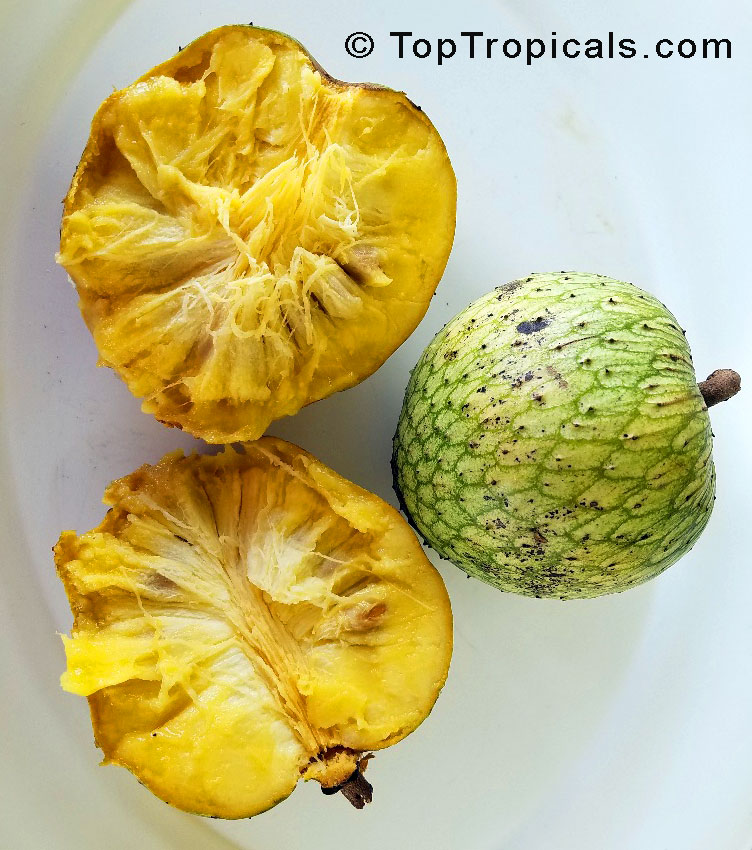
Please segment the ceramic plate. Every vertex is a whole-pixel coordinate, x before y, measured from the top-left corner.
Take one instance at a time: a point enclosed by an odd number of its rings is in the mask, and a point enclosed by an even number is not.
[[[457,643],[448,682],[427,722],[399,746],[379,754],[369,769],[375,802],[361,813],[303,783],[286,803],[252,820],[225,823],[182,814],[154,798],[123,769],[99,766],[85,702],[58,689],[64,662],[60,637],[72,620],[49,552],[61,529],[85,530],[100,522],[105,484],[175,447],[192,448],[195,442],[147,417],[113,373],[95,367],[96,354],[65,273],[55,262],[61,204],[100,100],[217,24],[251,22],[293,34],[335,77],[401,88],[428,113],[446,142],[459,184],[458,224],[452,257],[428,313],[419,328],[377,373],[358,387],[311,406],[270,430],[307,448],[347,477],[391,501],[390,446],[409,370],[433,334],[454,314],[491,287],[529,272],[576,268],[634,281],[670,305],[686,330],[701,379],[716,367],[733,366],[752,381],[749,262],[751,18],[741,2],[658,4],[646,2],[405,2],[169,0],[65,2],[3,3],[2,169],[0,510],[3,721],[0,845],[15,850],[225,848],[280,850],[748,850],[752,845],[752,575],[749,539],[752,390],[713,411],[719,496],[708,529],[690,554],[651,584],[614,597],[566,603],[503,595],[434,557],[452,595]],[[462,30],[500,38],[633,38],[641,50],[635,59],[485,59],[483,46],[470,60]],[[663,38],[730,38],[731,60],[642,57]],[[434,45],[430,58],[399,57],[393,31],[408,31]],[[368,58],[350,57],[343,42],[354,30],[371,33],[376,47]],[[435,57],[438,37],[457,39],[457,56],[439,66]]]

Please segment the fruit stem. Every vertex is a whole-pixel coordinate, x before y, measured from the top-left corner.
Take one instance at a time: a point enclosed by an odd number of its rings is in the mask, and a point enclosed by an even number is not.
[[[347,781],[341,785],[340,790],[348,801],[357,809],[362,809],[366,804],[371,802],[373,789],[371,784],[365,778],[358,768]]]
[[[363,773],[371,756],[367,755],[359,761],[355,770],[345,781],[336,786],[327,788],[322,787],[322,793],[329,795],[339,792],[357,809],[363,809],[366,804],[372,802],[373,787],[365,778]]]
[[[698,387],[708,408],[729,399],[738,393],[741,387],[741,379],[739,374],[731,369],[720,369],[715,371],[704,381],[699,383]]]

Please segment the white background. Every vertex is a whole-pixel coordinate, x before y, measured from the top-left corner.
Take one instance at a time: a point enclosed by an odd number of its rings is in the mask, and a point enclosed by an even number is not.
[[[449,680],[431,716],[413,736],[377,757],[368,771],[376,790],[373,805],[357,813],[341,797],[324,798],[315,783],[301,785],[287,802],[251,821],[222,823],[175,812],[153,797],[124,770],[98,767],[85,702],[57,688],[64,662],[60,638],[72,619],[49,552],[62,528],[85,530],[100,522],[105,483],[192,441],[146,416],[112,372],[94,369],[96,355],[64,271],[54,264],[61,204],[99,101],[217,24],[251,22],[293,34],[336,78],[379,82],[404,91],[428,113],[446,142],[459,182],[458,220],[454,251],[423,324],[378,373],[358,387],[314,405],[270,430],[301,444],[346,476],[393,502],[389,468],[390,444],[410,366],[445,321],[489,288],[529,272],[569,268],[633,280],[666,302],[686,328],[700,379],[717,367],[734,366],[752,382],[749,264],[752,18],[743,2],[478,2],[409,2],[124,0],[0,2],[3,65],[0,332],[0,653],[1,671],[0,846],[14,850],[229,848],[263,850],[749,850],[752,844],[752,577],[749,546],[752,388],[713,412],[719,489],[711,524],[691,554],[651,584],[619,596],[564,604],[504,595],[436,559],[454,602],[456,648]],[[390,30],[409,30],[433,40],[475,29],[500,37],[629,37],[650,51],[657,38],[728,37],[734,45],[731,61],[661,59],[539,60],[531,67],[506,59],[398,60]],[[354,29],[372,33],[377,47],[367,59],[349,58],[342,44]]]

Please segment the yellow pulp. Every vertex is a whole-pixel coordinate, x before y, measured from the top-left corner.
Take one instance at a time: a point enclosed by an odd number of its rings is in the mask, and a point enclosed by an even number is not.
[[[59,258],[78,287],[82,312],[98,346],[101,363],[115,368],[149,413],[214,443],[258,438],[272,420],[363,379],[377,368],[417,325],[441,276],[453,239],[456,195],[455,180],[444,146],[429,120],[399,92],[336,82],[321,72],[297,43],[277,33],[246,27],[226,27],[207,34],[131,86],[108,97],[95,116],[89,141],[65,203]]]
[[[130,768],[154,793],[182,809],[225,817],[249,817],[287,797],[302,776],[334,786],[348,777],[362,751],[389,746],[413,730],[428,714],[446,677],[451,651],[451,614],[445,587],[404,520],[379,498],[346,481],[296,446],[266,437],[238,453],[230,449],[216,457],[173,454],[110,485],[104,501],[113,506],[100,527],[81,536],[65,531],[56,547],[56,561],[75,616],[71,637],[64,638],[68,663],[62,682],[66,690],[89,697],[96,740],[107,760]]]

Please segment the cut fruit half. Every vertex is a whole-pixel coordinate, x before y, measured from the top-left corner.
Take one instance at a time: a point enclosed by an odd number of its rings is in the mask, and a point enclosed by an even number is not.
[[[232,25],[208,33],[128,87],[109,96],[93,119],[91,135],[65,201],[59,259],[77,286],[82,313],[98,347],[101,364],[112,367],[158,419],[214,443],[256,439],[273,420],[367,378],[408,337],[423,316],[446,264],[455,231],[456,182],[444,145],[430,121],[404,94],[372,85],[348,84],[331,79],[297,43],[281,33]]]
[[[429,712],[445,680],[452,649],[451,610],[442,579],[425,556],[411,529],[395,510],[374,495],[345,480],[304,451],[279,439],[265,438],[237,452],[231,448],[216,456],[172,454],[109,485],[104,501],[113,507],[98,528],[80,536],[65,531],[55,548],[56,563],[75,617],[71,637],[64,637],[68,666],[61,683],[66,690],[88,697],[96,741],[107,761],[127,767],[157,795],[178,808],[206,815],[234,818],[256,815],[288,796],[300,778],[317,779],[325,789],[344,785],[362,804],[364,753],[392,745],[415,729]]]

